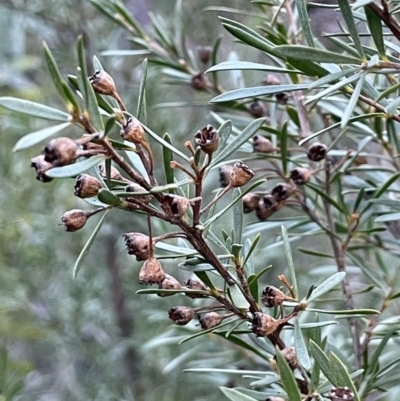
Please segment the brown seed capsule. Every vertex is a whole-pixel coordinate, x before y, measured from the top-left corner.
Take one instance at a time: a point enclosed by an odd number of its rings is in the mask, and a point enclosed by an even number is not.
[[[279,321],[266,314],[259,312],[255,312],[252,322],[253,326],[253,333],[258,337],[264,337],[273,333],[278,329],[279,325]]]
[[[229,185],[230,181],[230,176],[233,170],[233,167],[228,165],[224,165],[219,168],[219,176],[221,187],[226,187]]]
[[[191,86],[196,90],[205,90],[207,87],[207,80],[204,73],[200,73],[191,77]]]
[[[288,103],[289,97],[287,93],[283,92],[281,93],[276,93],[275,97],[277,101],[278,104],[282,105],[286,105]]]
[[[286,183],[279,183],[272,189],[271,194],[276,200],[278,202],[288,199],[293,193],[294,192],[294,188],[290,185]]]
[[[258,206],[260,198],[260,196],[254,193],[251,192],[247,194],[242,198],[243,206],[243,213],[249,213],[255,210]]]
[[[283,349],[282,348],[281,352],[284,357],[288,363],[291,368],[294,369],[297,367],[298,367],[298,361],[295,349],[294,347],[287,347]]]
[[[324,144],[318,143],[314,143],[308,148],[307,153],[307,157],[311,160],[317,162],[322,160],[325,159],[327,152],[327,146]]]
[[[260,153],[268,153],[266,154],[273,152],[275,149],[272,144],[270,140],[260,135],[257,135],[253,137],[253,144],[252,142],[253,148],[253,152]]]
[[[82,198],[87,198],[96,196],[98,192],[102,187],[101,182],[96,178],[87,174],[81,174],[76,177],[74,192],[75,196]]]
[[[76,142],[66,137],[61,137],[51,140],[44,150],[44,158],[46,162],[51,163],[53,167],[63,166],[68,165],[74,163],[78,156],[78,146]]]
[[[181,196],[169,194],[168,194],[164,196],[164,201],[162,205],[161,205],[164,212],[177,218],[179,218],[183,216],[186,212],[189,206],[189,200],[186,198]]]
[[[249,182],[254,175],[254,172],[246,165],[241,161],[237,161],[234,165],[233,169],[230,175],[230,185],[233,187],[239,187],[243,186]]]
[[[145,188],[144,188],[138,184],[134,183],[130,183],[130,184],[126,186],[125,191],[128,192],[138,193],[142,192],[146,192]],[[125,198],[128,199],[126,200],[131,202],[133,200],[139,200],[144,203],[148,204],[151,201],[152,197],[151,195],[144,195],[142,196],[137,196],[130,198]]]
[[[45,172],[53,167],[51,163],[46,162],[45,159],[44,155],[39,155],[31,160],[31,167],[35,168],[36,172],[36,179],[42,182],[49,182],[53,180],[53,178],[49,177],[45,174]]]
[[[256,209],[256,215],[259,220],[264,221],[262,220],[267,220],[269,217],[275,213],[275,211],[267,208],[265,207],[263,202],[261,201],[260,201],[257,206]]]
[[[217,150],[219,143],[219,136],[217,131],[212,125],[208,125],[200,130],[195,134],[195,141],[197,145],[201,147],[202,151],[208,154],[212,154]]]
[[[159,283],[163,281],[165,277],[165,274],[160,263],[154,256],[150,256],[144,263],[139,273],[139,284],[150,284]]]
[[[83,150],[98,151],[99,153],[105,150],[103,146],[102,145],[91,142],[89,142],[82,144],[82,146]]]
[[[332,401],[354,401],[354,395],[352,391],[347,387],[337,387],[331,389],[328,396]]]
[[[146,142],[144,129],[138,119],[134,118],[135,117],[130,117],[122,127],[120,133],[122,138],[127,141],[131,142],[135,144],[142,144]]]
[[[219,325],[223,319],[223,317],[217,313],[215,312],[210,312],[199,315],[199,322],[203,330],[209,329],[213,327],[215,327]]]
[[[194,314],[193,310],[189,307],[183,306],[177,306],[179,307],[174,307],[170,309],[168,313],[170,318],[175,324],[180,325],[185,325],[189,323],[193,318]]]
[[[113,180],[119,181],[124,180],[120,173],[115,167],[111,166],[110,173],[110,178]],[[103,163],[98,166],[98,170],[101,177],[106,178],[107,174],[106,173],[106,168],[104,163]]]
[[[290,177],[296,185],[304,185],[304,184],[309,182],[311,178],[312,174],[310,170],[303,168],[298,167],[298,168],[293,169],[290,173]]]
[[[126,248],[129,255],[135,255],[137,261],[142,261],[148,259],[150,255],[150,251],[149,238],[147,235],[140,233],[125,233],[123,235],[125,242]]]
[[[88,213],[78,209],[74,209],[67,212],[65,212],[61,218],[61,220],[65,227],[66,231],[73,232],[77,231],[84,227],[88,219]]]
[[[207,290],[207,288],[205,284],[203,282],[196,278],[189,278],[185,283],[186,287],[193,290]]]
[[[269,218],[270,216],[276,212],[281,209],[284,203],[282,202],[277,202],[277,201],[274,196],[270,195],[265,195],[259,202],[256,208],[256,213],[257,217],[261,220],[265,220]]]
[[[267,74],[266,78],[263,81],[264,84],[269,86],[272,85],[280,85],[280,83],[281,83],[279,79],[276,75],[272,74]]]
[[[267,286],[263,291],[262,293],[261,300],[264,305],[268,307],[273,307],[279,305],[281,305],[286,299],[290,299],[284,293],[277,288],[273,286]]]
[[[207,64],[209,62],[211,55],[212,51],[212,47],[210,46],[206,46],[202,47],[197,47],[198,57],[203,64]]]
[[[163,280],[159,283],[159,289],[173,290],[177,290],[182,288],[178,280],[176,280],[173,276],[166,274]],[[162,297],[173,295],[174,294],[157,294]]]
[[[250,106],[249,110],[252,115],[257,118],[260,118],[264,116],[265,112],[265,108],[262,102],[258,101],[251,103]]]
[[[112,95],[114,94],[116,90],[115,83],[112,77],[106,72],[101,70],[97,70],[89,79],[89,80],[92,85],[94,90],[98,93],[104,95]]]

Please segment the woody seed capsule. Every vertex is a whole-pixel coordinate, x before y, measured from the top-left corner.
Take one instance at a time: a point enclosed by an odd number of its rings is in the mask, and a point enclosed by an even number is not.
[[[73,232],[77,231],[84,227],[88,219],[88,213],[78,209],[75,209],[65,212],[61,218],[61,220],[65,227],[66,231]]]
[[[268,74],[264,80],[263,81],[264,84],[268,86],[273,85],[280,85],[280,83],[281,83],[279,79],[276,75],[272,74]]]
[[[255,312],[252,322],[253,326],[253,333],[258,337],[264,337],[274,333],[279,326],[278,320],[277,320],[266,314],[259,312]]]
[[[170,318],[175,324],[180,325],[185,325],[189,323],[193,318],[194,317],[194,313],[192,309],[188,307],[184,306],[180,306],[178,307],[174,307],[170,309],[168,313]]]
[[[160,263],[154,256],[150,256],[144,263],[139,273],[139,284],[150,284],[159,283],[163,281],[165,277],[165,274]]]
[[[239,187],[243,186],[249,182],[254,175],[254,172],[246,165],[241,161],[237,161],[234,165],[233,169],[230,175],[230,185],[233,187]]]
[[[166,274],[163,280],[159,283],[159,289],[173,290],[177,290],[182,288],[182,287],[177,279],[176,280],[173,276]],[[157,294],[162,297],[173,295],[174,294]]]
[[[273,286],[267,286],[263,291],[262,293],[261,300],[264,305],[268,307],[273,307],[279,305],[281,305],[288,297],[281,291],[277,288]]]
[[[328,396],[332,401],[354,401],[354,395],[352,391],[347,387],[337,387],[331,389]]]
[[[139,120],[133,117],[130,117],[122,127],[120,133],[122,138],[127,141],[131,142],[135,144],[142,144],[146,142],[145,137],[145,133],[143,128]]]
[[[76,142],[66,137],[61,137],[51,140],[44,150],[44,158],[46,162],[51,163],[53,167],[63,166],[68,165],[74,163],[78,155],[78,146]]]
[[[285,183],[282,183],[278,184],[272,189],[271,194],[276,200],[278,202],[288,199],[293,193],[294,192],[294,188],[290,185]]]
[[[87,198],[96,196],[98,192],[102,187],[102,185],[98,179],[94,177],[87,174],[81,174],[76,177],[74,192],[75,196],[82,198]]]
[[[98,93],[104,95],[112,95],[114,94],[116,90],[115,83],[112,77],[106,72],[101,70],[97,70],[89,79],[89,80],[92,85],[94,90]]]
[[[196,278],[189,278],[185,283],[186,287],[193,290],[207,290],[207,288],[203,282]]]
[[[45,174],[45,172],[53,167],[51,163],[46,162],[45,159],[44,155],[39,155],[31,160],[31,167],[35,168],[36,172],[36,179],[42,182],[48,182],[52,181],[53,178],[49,177]]]
[[[207,64],[209,61],[211,56],[212,50],[213,49],[209,46],[204,46],[206,47],[198,47],[197,52],[198,50],[198,57],[203,64]]]
[[[296,185],[304,185],[304,184],[309,182],[311,178],[312,174],[310,170],[303,168],[298,167],[290,172],[290,177]]]
[[[181,196],[169,194],[168,194],[164,196],[164,201],[162,205],[161,206],[165,213],[166,213],[175,217],[179,218],[183,216],[186,212],[189,206],[189,200],[186,198]]]
[[[322,160],[325,159],[327,152],[327,145],[316,142],[311,145],[308,149],[307,153],[307,157],[311,160],[317,162]]]
[[[210,328],[218,326],[221,322],[223,318],[223,317],[215,312],[210,312],[199,315],[199,321],[201,326],[203,330],[210,329]]]
[[[146,192],[145,188],[144,188],[138,184],[134,183],[130,183],[125,189],[126,192],[133,192],[135,193]],[[141,196],[137,196],[130,198],[126,198],[128,202],[136,199],[142,201],[142,202],[147,204],[151,201],[152,197],[151,195],[145,195]]]
[[[205,76],[203,73],[199,73],[199,74],[192,76],[191,81],[191,86],[196,90],[205,90],[207,87],[207,81]]]
[[[262,103],[258,101],[257,101],[250,104],[250,108],[249,110],[252,115],[257,118],[259,118],[263,117],[265,113],[265,109]]]
[[[232,173],[233,169],[233,167],[228,165],[224,165],[219,168],[219,178],[221,186],[222,187],[226,187],[229,185],[230,181],[230,174]]]
[[[254,193],[251,193],[251,192],[247,194],[242,198],[243,204],[243,213],[249,213],[255,210],[259,204],[260,196]]]
[[[123,178],[120,173],[115,167],[111,166],[110,171],[110,179],[118,181],[123,180]],[[106,168],[104,163],[102,163],[98,166],[98,170],[101,177],[106,178],[107,174],[106,173]]]
[[[135,255],[137,261],[141,261],[149,259],[150,253],[149,238],[147,235],[140,233],[125,233],[123,235],[125,242],[126,248],[129,255]]]
[[[288,363],[291,368],[293,369],[297,367],[298,367],[298,361],[295,349],[294,347],[287,347],[283,349],[282,348],[281,352],[284,357]]]
[[[212,125],[208,125],[200,130],[195,134],[195,141],[197,145],[201,147],[202,151],[210,155],[216,151],[218,147],[219,143],[219,136],[217,131]]]
[[[270,140],[260,135],[257,135],[253,137],[253,152],[260,153],[270,153],[274,151],[274,148]]]

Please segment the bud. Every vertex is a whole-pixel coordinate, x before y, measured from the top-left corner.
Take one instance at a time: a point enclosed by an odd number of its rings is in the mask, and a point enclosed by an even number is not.
[[[219,178],[221,186],[222,187],[226,187],[229,185],[230,181],[230,176],[233,170],[233,167],[228,165],[224,165],[219,168]]]
[[[150,284],[159,283],[163,281],[165,277],[165,274],[162,268],[161,264],[154,256],[150,256],[144,263],[139,273],[139,284]]]
[[[332,401],[354,401],[354,395],[352,391],[347,387],[337,387],[331,389],[328,396]]]
[[[263,81],[264,84],[268,86],[273,85],[280,85],[280,83],[281,83],[279,79],[276,75],[272,74],[267,74],[266,78]]]
[[[175,324],[180,325],[185,325],[189,323],[193,318],[194,314],[193,310],[189,307],[183,306],[177,306],[179,307],[174,307],[170,309],[168,313],[170,318]]]
[[[179,218],[183,216],[186,212],[189,206],[189,200],[186,198],[181,196],[169,194],[168,194],[164,196],[164,201],[162,205],[161,205],[164,212],[175,217]]]
[[[206,330],[215,327],[219,325],[223,319],[223,317],[215,312],[210,312],[199,315],[199,321],[201,326],[203,330]]]
[[[159,283],[159,289],[173,290],[177,290],[182,288],[178,280],[176,280],[173,276],[166,274],[163,280]],[[174,294],[157,294],[162,297],[173,295]]]
[[[257,207],[259,203],[260,197],[256,194],[251,192],[247,194],[242,198],[243,206],[243,213],[249,213],[255,210]]]
[[[311,145],[310,146],[307,151],[307,157],[311,160],[317,162],[322,160],[325,159],[327,152],[327,145],[316,142]]]
[[[115,167],[111,166],[110,171],[110,179],[118,181],[120,181],[124,180],[120,173]],[[106,178],[107,174],[106,173],[106,168],[104,163],[102,163],[98,166],[98,170],[101,177]]]
[[[68,165],[74,163],[78,155],[78,146],[76,142],[66,137],[61,137],[51,140],[44,150],[44,158],[46,162],[51,163],[53,167],[63,166]]]
[[[309,182],[311,178],[312,174],[310,170],[303,168],[297,167],[299,168],[296,168],[290,172],[290,177],[296,185],[303,185]]]
[[[150,257],[150,249],[149,238],[147,235],[140,233],[125,233],[123,235],[125,242],[126,248],[129,255],[135,255],[137,261],[141,261],[146,260]]]
[[[291,368],[294,369],[297,367],[298,367],[298,361],[295,349],[294,347],[287,347],[283,349],[282,348],[281,352],[284,357],[288,363]]]
[[[131,142],[135,144],[142,144],[146,142],[145,137],[145,133],[143,128],[139,120],[131,116],[122,127],[120,133],[122,138],[127,141]]]
[[[201,147],[202,151],[209,155],[213,153],[217,150],[219,143],[219,136],[217,131],[212,125],[208,125],[200,130],[195,134],[195,141],[197,145]]]
[[[125,189],[126,192],[132,192],[136,193],[145,192],[147,190],[138,184],[134,183],[130,183]],[[142,201],[143,203],[147,204],[151,201],[152,197],[151,195],[145,195],[141,196],[137,196],[130,198],[126,198],[127,201],[138,200]]]
[[[269,335],[273,333],[278,329],[279,325],[279,321],[266,314],[259,312],[255,312],[252,322],[253,326],[253,333],[258,337],[264,337]]]
[[[278,202],[288,199],[293,193],[294,192],[294,188],[290,185],[285,183],[281,183],[279,184],[278,184],[272,189],[271,194]]]
[[[267,286],[263,291],[262,293],[261,300],[264,305],[268,307],[273,307],[279,305],[280,305],[286,300],[292,298],[287,297],[282,291],[277,288],[273,286]]]
[[[257,118],[260,118],[264,116],[265,112],[265,108],[262,102],[258,101],[257,101],[250,104],[250,108],[249,110],[252,115]]]
[[[49,177],[45,175],[45,172],[53,167],[50,163],[46,162],[43,154],[31,159],[31,167],[35,168],[36,172],[36,179],[42,182],[48,182],[52,181],[53,178]]]
[[[67,212],[65,212],[61,218],[61,220],[65,227],[66,231],[73,232],[77,231],[84,227],[88,219],[89,215],[88,213],[78,209],[74,209]]]
[[[75,196],[82,198],[87,198],[96,196],[98,192],[102,187],[101,182],[96,178],[87,174],[81,174],[76,177],[74,192]]]
[[[275,149],[272,144],[270,140],[260,135],[257,135],[253,137],[253,144],[252,142],[253,148],[253,152],[262,153],[270,153],[274,151]]]
[[[89,79],[89,80],[92,85],[94,90],[98,93],[104,95],[112,95],[114,94],[116,90],[115,83],[112,77],[106,72],[102,70],[97,70]]]
[[[188,289],[197,290],[207,290],[207,288],[205,284],[203,282],[196,278],[189,278],[185,283],[185,284]]]
[[[283,92],[281,93],[276,93],[275,98],[276,96],[277,103],[281,105],[286,105],[288,103],[289,97],[287,93]]]
[[[230,175],[230,185],[233,187],[240,187],[248,183],[254,175],[254,172],[246,165],[241,161],[237,161],[234,165],[233,169]]]
[[[197,47],[198,57],[203,64],[207,64],[209,62],[211,55],[212,51],[212,47],[208,46],[204,46],[206,47]]]
[[[207,80],[204,74],[203,73],[199,73],[199,74],[192,76],[191,81],[191,86],[196,90],[206,90],[207,88]]]

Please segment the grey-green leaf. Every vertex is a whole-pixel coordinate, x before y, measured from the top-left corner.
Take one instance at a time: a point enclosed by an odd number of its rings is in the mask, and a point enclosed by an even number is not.
[[[313,290],[310,296],[307,300],[307,302],[311,302],[327,292],[342,282],[346,274],[345,272],[338,272],[333,275],[327,279],[317,287]]]
[[[311,367],[311,361],[308,352],[300,326],[297,316],[294,320],[294,343],[298,360],[300,364],[304,369],[309,370]]]
[[[279,73],[294,73],[299,72],[295,70],[283,68],[272,65],[251,62],[245,61],[226,61],[213,66],[208,69],[206,73],[217,71],[233,70],[237,69],[238,70],[251,70],[272,72]]]
[[[296,297],[298,296],[298,289],[296,275],[295,269],[292,256],[291,247],[288,236],[286,228],[284,225],[281,225],[282,236],[284,245],[285,252],[287,260],[291,283],[293,291]]]
[[[278,367],[282,382],[284,388],[287,394],[290,401],[301,401],[302,399],[295,377],[286,360],[282,354],[278,349],[276,354]]]
[[[335,386],[337,386],[337,381],[335,376],[331,370],[328,357],[326,355],[323,351],[314,341],[310,340],[310,352],[315,361],[315,363],[317,363],[321,370],[325,375],[328,380]]]
[[[224,394],[227,397],[232,401],[257,401],[257,400],[251,397],[241,393],[238,391],[234,389],[225,387],[220,387],[221,390]]]
[[[90,168],[104,161],[108,157],[104,155],[98,155],[77,163],[60,167],[56,167],[46,171],[46,175],[53,178],[62,178],[73,177],[86,171]]]

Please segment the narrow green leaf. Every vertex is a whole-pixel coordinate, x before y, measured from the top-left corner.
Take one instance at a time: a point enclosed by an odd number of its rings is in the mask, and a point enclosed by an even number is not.
[[[225,387],[220,387],[221,390],[227,398],[228,398],[232,401],[257,401],[257,400],[238,391],[234,389]]]
[[[243,294],[239,288],[237,284],[234,285],[229,287],[227,290],[228,293],[232,303],[238,308],[248,310],[249,306],[249,304],[245,298]]]
[[[360,64],[363,60],[353,57],[342,54],[320,49],[312,48],[304,46],[298,45],[285,45],[281,46],[276,46],[274,50],[277,54],[284,57],[288,57],[295,58],[299,60],[312,60],[315,62],[321,62],[341,64]]]
[[[232,124],[231,120],[225,120],[221,125],[218,130],[218,134],[220,139],[219,146],[217,150],[214,155],[214,158],[218,156],[219,152],[220,154],[222,150],[224,150],[225,146],[232,131]],[[211,114],[213,114],[212,111]]]
[[[129,24],[137,33],[141,38],[147,38],[146,32],[143,29],[140,24],[133,16],[123,3],[124,2],[117,0],[119,1],[113,1],[113,5],[116,12],[121,16],[123,21]],[[119,19],[121,18],[116,18]]]
[[[46,42],[43,42],[43,46],[45,59],[46,63],[56,89],[63,100],[65,101],[67,100],[65,94],[63,87],[63,80],[57,65]]]
[[[264,268],[258,273],[253,277],[249,278],[249,285],[252,285],[253,281],[254,280],[258,280],[264,273],[272,268],[272,265],[270,265]]]
[[[305,90],[309,88],[311,84],[307,83],[308,84],[294,84],[278,85],[262,86],[246,88],[229,91],[217,96],[210,101],[211,103],[215,103],[233,101],[248,98],[254,98],[263,96],[272,95],[278,93]]]
[[[382,24],[382,22],[380,18],[370,7],[366,6],[364,8],[365,14],[367,18],[367,22],[372,38],[379,53],[380,58],[384,60],[386,59],[385,47],[384,42]]]
[[[346,275],[346,273],[344,272],[338,272],[331,276],[323,282],[313,290],[310,296],[307,300],[307,302],[311,302],[329,291],[336,286],[341,283]]]
[[[294,345],[296,350],[296,354],[299,362],[302,367],[306,370],[310,370],[311,366],[311,361],[308,352],[300,326],[297,316],[294,320]]]
[[[343,209],[333,198],[328,195],[320,188],[318,186],[311,183],[308,183],[307,186],[317,193],[319,195],[325,200],[333,206],[339,211],[343,214],[345,215],[346,213]]]
[[[120,206],[122,203],[121,199],[107,188],[103,188],[101,189],[100,189],[97,195],[97,198],[103,203],[109,205],[116,206]]]
[[[288,137],[287,126],[287,122],[286,120],[282,127],[280,138],[280,155],[282,166],[283,171],[286,176],[287,174],[288,155],[287,148],[287,141]]]
[[[305,0],[295,0],[295,4],[297,9],[299,18],[302,28],[303,33],[309,46],[311,47],[315,47],[314,42],[314,37],[311,29],[307,8],[307,4]]]
[[[355,315],[360,315],[358,316],[365,315],[379,314],[381,313],[377,310],[371,309],[363,309],[343,310],[326,310],[311,308],[307,308],[307,311],[316,312],[326,314],[332,314],[340,316],[343,315],[350,315],[348,316]]]
[[[331,370],[331,369],[328,358],[320,347],[312,340],[310,340],[310,352],[316,363],[329,381],[332,385],[337,386],[338,384],[335,376]]]
[[[248,277],[248,283],[249,289],[254,299],[257,300],[259,299],[259,292],[258,279],[256,274],[250,274]]]
[[[384,222],[395,221],[400,220],[400,213],[390,213],[388,214],[387,214],[380,216],[375,219],[375,222]]]
[[[67,104],[67,108],[72,111],[78,115],[79,115],[80,111],[79,103],[78,102],[72,90],[68,85],[67,83],[63,81],[62,84]]]
[[[67,122],[67,123],[60,124],[52,127],[48,127],[31,133],[26,135],[19,140],[14,147],[13,150],[15,152],[28,148],[48,138],[58,132],[69,126],[71,123]]]
[[[138,102],[137,107],[137,117],[143,124],[147,124],[146,102],[146,90],[147,68],[147,59],[144,59],[142,63],[142,75],[140,83],[139,92]]]
[[[348,123],[352,113],[359,99],[360,94],[363,87],[367,72],[364,72],[360,77],[356,85],[349,101],[343,114],[341,121],[341,128],[344,129]]]
[[[103,71],[104,69],[101,63],[97,57],[98,56],[94,55],[92,61],[93,59],[92,63],[93,61],[93,67],[95,71]]]
[[[281,229],[285,252],[288,265],[289,273],[293,292],[297,300],[298,294],[298,288],[295,268],[294,265],[292,256],[291,247],[288,236],[286,228],[284,225],[281,225]]]
[[[252,254],[256,247],[261,237],[261,235],[262,234],[258,233],[252,242],[248,251],[245,257],[243,262],[243,266],[246,266],[246,264],[249,258]]]
[[[271,65],[251,62],[245,61],[226,61],[215,65],[214,65],[207,70],[206,73],[217,71],[236,70],[246,70],[263,71],[279,73],[298,73],[300,72],[292,69],[278,67]]]
[[[309,90],[312,90],[319,87],[323,86],[332,82],[332,81],[336,81],[348,75],[352,75],[354,72],[358,72],[358,70],[354,68],[346,68],[346,69],[335,72],[325,76],[315,81],[309,88]]]
[[[237,202],[233,207],[233,235],[233,242],[239,244],[242,242],[243,219],[243,207],[241,202]],[[235,188],[232,192],[232,200],[233,200],[241,195],[241,191],[240,188]]]
[[[350,5],[348,0],[338,0],[338,4],[352,39],[355,47],[359,54],[361,58],[365,58],[363,49],[358,32]]]
[[[210,279],[205,271],[198,271],[194,273],[206,286],[215,291],[216,289],[213,283]]]
[[[164,289],[151,288],[149,289],[143,289],[136,291],[136,294],[140,295],[141,294],[150,295],[155,294],[163,296],[170,296],[178,294],[197,295],[206,296],[210,295],[208,291],[199,290],[183,289],[179,289],[175,290],[171,289],[166,290]]]
[[[107,209],[103,214],[103,215],[89,238],[77,259],[73,269],[73,276],[74,280],[76,278],[79,271],[80,270],[85,258],[89,252],[92,245],[110,209]]]
[[[277,360],[277,363],[283,386],[287,394],[290,401],[301,401],[302,399],[295,377],[286,360],[282,354],[278,349],[276,356]]]
[[[66,122],[71,120],[71,116],[67,113],[44,105],[29,101],[12,97],[0,97],[0,105],[10,110],[18,112],[24,114],[33,116],[37,118],[41,118],[49,120],[61,121]]]
[[[152,54],[153,53],[149,50],[108,50],[106,51],[101,52],[102,57],[103,56],[114,56],[112,57],[119,56],[147,56]]]
[[[243,145],[246,142],[258,131],[265,122],[265,118],[260,118],[253,121],[237,136],[235,140],[232,140],[228,145],[224,146],[222,150],[218,154],[213,161],[210,168],[211,168],[217,164],[221,161],[224,160]]]
[[[98,155],[77,163],[60,167],[56,167],[46,171],[46,175],[53,178],[62,178],[73,177],[86,171],[92,167],[102,162],[108,158],[104,155]]]
[[[163,147],[163,156],[164,168],[166,180],[167,183],[170,184],[174,183],[174,169],[171,168],[170,164],[173,159],[173,155],[172,151],[168,148],[164,146]],[[171,144],[171,140],[170,136],[166,133],[163,138],[166,142]],[[174,192],[171,188],[170,193]]]

